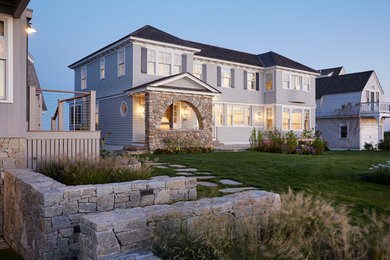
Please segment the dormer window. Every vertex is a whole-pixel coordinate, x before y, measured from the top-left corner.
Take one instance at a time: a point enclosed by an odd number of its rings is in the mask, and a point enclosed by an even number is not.
[[[158,74],[162,76],[167,76],[171,75],[171,54],[166,52],[159,52],[158,55],[159,56],[158,59],[159,64],[158,65]]]

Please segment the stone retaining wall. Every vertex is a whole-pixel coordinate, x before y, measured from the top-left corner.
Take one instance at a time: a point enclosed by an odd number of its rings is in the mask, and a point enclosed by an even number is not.
[[[183,177],[169,178],[160,178],[153,180],[144,180],[121,183],[93,185],[67,186],[41,174],[27,170],[11,170],[5,172],[4,187],[4,238],[11,246],[27,260],[32,259],[66,259],[78,256],[79,247],[80,218],[85,215],[91,213],[143,206],[175,202],[176,201],[196,198],[196,179]]]
[[[80,260],[103,259],[113,259],[127,253],[141,249],[147,249],[151,247],[152,241],[151,237],[154,231],[159,227],[169,226],[175,228],[183,226],[194,232],[198,232],[202,230],[202,226],[207,228],[206,220],[212,220],[220,222],[227,219],[230,220],[243,221],[246,223],[257,225],[263,221],[267,221],[269,213],[280,208],[280,199],[278,194],[261,191],[249,191],[221,197],[202,199],[197,201],[179,202],[172,205],[161,205],[142,208],[124,209],[104,213],[90,214],[82,217],[81,222],[81,243]]]

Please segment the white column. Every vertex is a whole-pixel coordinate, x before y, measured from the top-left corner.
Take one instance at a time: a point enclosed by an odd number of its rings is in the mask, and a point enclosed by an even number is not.
[[[96,129],[96,91],[90,91],[89,107],[90,115],[89,114],[90,131],[95,131]]]

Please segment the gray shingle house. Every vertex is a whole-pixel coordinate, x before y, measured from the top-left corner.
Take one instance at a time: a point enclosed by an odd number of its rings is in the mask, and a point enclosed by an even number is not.
[[[370,143],[376,146],[383,137],[384,131],[384,122],[385,118],[390,118],[390,103],[383,102],[382,98],[384,93],[379,81],[374,71],[369,71],[346,74],[343,67],[320,70],[321,74],[316,81],[316,100],[317,106],[316,115],[317,129],[322,131],[324,139],[328,141],[332,149],[363,149],[365,143]],[[335,111],[343,106],[349,103],[353,104],[354,108],[345,110],[342,114]]]
[[[315,128],[315,78],[319,75],[318,71],[273,52],[256,55],[191,41],[187,41],[147,25],[70,65],[75,72],[75,91],[84,91],[95,90],[97,95],[98,119],[98,128],[104,134],[110,132],[106,144],[119,147],[130,146],[146,146],[150,151],[163,146],[162,140],[173,136],[178,139],[184,140],[194,137],[208,145],[214,140],[225,144],[248,143],[250,132],[254,127],[259,128],[274,127],[287,131],[292,130],[299,133],[304,129]]]

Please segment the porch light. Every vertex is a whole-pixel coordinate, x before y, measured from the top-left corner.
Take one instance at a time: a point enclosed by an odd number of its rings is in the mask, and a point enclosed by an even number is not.
[[[141,114],[145,113],[145,105],[143,104],[141,104],[139,110]]]
[[[261,120],[262,119],[262,115],[259,111],[258,115],[258,119]]]
[[[28,23],[27,29],[26,30],[28,34],[35,33],[36,31],[37,30],[32,27],[32,23]]]

